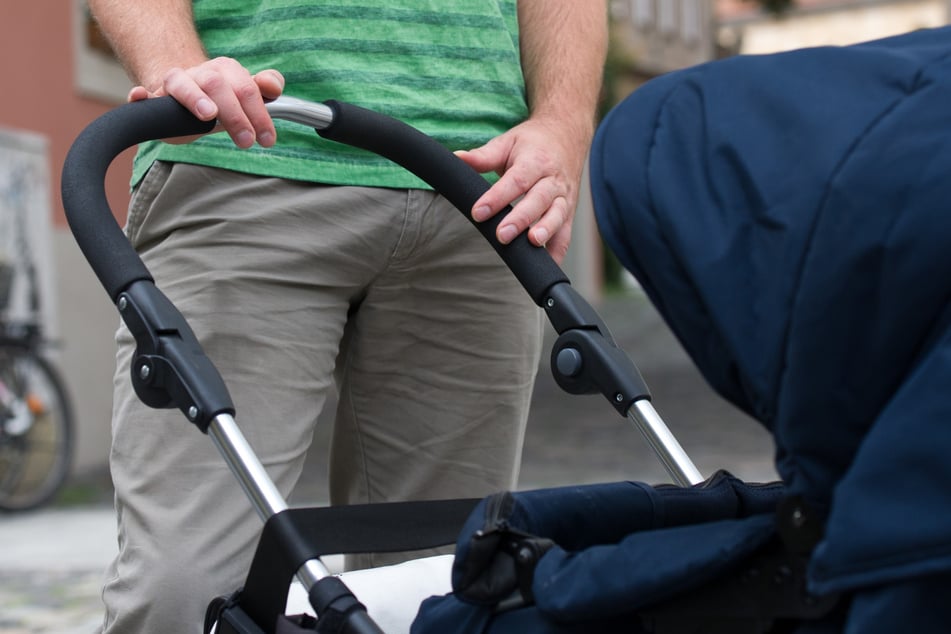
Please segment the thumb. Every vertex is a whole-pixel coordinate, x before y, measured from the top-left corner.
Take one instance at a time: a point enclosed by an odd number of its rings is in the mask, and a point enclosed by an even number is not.
[[[132,102],[144,100],[154,96],[143,86],[139,85],[131,88],[127,96],[127,102],[131,103]]]
[[[478,172],[483,173],[495,171],[500,174],[504,171],[508,154],[507,143],[503,135],[495,138],[482,146],[468,151],[462,150],[455,153],[458,157]]]
[[[281,73],[273,69],[266,69],[255,74],[253,78],[259,89],[263,98],[267,101],[275,99],[282,94],[285,84],[285,79]]]

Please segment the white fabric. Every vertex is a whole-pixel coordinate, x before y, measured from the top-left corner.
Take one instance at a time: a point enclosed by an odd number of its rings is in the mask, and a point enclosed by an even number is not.
[[[376,568],[346,572],[338,575],[361,603],[366,606],[369,614],[380,628],[387,634],[407,634],[421,602],[430,596],[446,594],[451,591],[451,568],[454,555],[442,555],[412,560],[404,563]],[[314,613],[309,603],[306,591],[300,583],[295,581],[289,591],[286,614]]]
[[[352,571],[338,574],[357,599],[366,606],[369,614],[385,634],[408,634],[421,602],[430,596],[446,594],[451,591],[451,568],[454,555],[441,555],[412,560],[399,564],[369,569]],[[315,615],[308,599],[307,592],[296,579],[290,587],[285,613],[290,615],[305,614]],[[217,627],[213,627],[210,634],[215,634]]]

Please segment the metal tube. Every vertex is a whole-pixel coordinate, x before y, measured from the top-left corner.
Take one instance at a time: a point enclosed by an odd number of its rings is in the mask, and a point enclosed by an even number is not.
[[[702,482],[704,478],[656,411],[650,401],[646,399],[642,399],[635,402],[628,412],[628,417],[643,435],[677,485],[689,486]]]
[[[211,423],[207,431],[250,500],[255,510],[263,521],[289,508],[286,501],[278,490],[241,432],[232,416],[228,414],[219,414]]]
[[[281,96],[265,105],[271,117],[292,121],[321,131],[333,122],[333,111],[326,104],[307,101],[287,96]]]
[[[272,516],[288,509],[288,504],[269,476],[238,427],[233,416],[226,414],[217,415],[209,426],[208,433],[250,500],[255,510],[264,522]],[[320,560],[314,559],[306,562],[297,572],[297,577],[308,590],[319,580],[331,574]]]

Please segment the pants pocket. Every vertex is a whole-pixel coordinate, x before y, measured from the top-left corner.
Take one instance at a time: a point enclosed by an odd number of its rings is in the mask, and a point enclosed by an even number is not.
[[[136,247],[139,232],[155,199],[167,181],[172,169],[172,164],[161,161],[155,161],[144,176],[133,192],[129,207],[125,229],[125,233],[132,245]]]

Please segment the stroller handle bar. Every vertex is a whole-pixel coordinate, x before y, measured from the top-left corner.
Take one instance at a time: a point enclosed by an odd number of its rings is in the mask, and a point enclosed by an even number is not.
[[[105,114],[88,126],[73,143],[64,166],[62,187],[67,219],[80,248],[113,301],[134,281],[152,278],[112,217],[104,191],[104,176],[113,159],[122,151],[143,141],[202,134],[212,131],[215,122],[201,122],[169,96],[126,104]],[[368,150],[393,161],[421,178],[461,210],[469,210],[490,185],[485,179],[435,140],[396,119],[349,104],[333,101],[319,104],[281,96],[266,106],[273,116],[310,126],[325,138]],[[484,222],[473,223],[492,245],[535,302],[540,306],[546,299],[546,290],[568,278],[543,248],[533,246],[524,233],[507,245],[498,242],[494,232],[510,208]]]
[[[93,121],[75,140],[64,163],[61,183],[64,209],[71,230],[81,250],[98,278],[114,302],[118,300],[120,293],[137,280],[153,280],[150,274],[113,217],[105,194],[104,179],[110,165],[116,156],[126,149],[147,140],[202,134],[210,132],[216,123],[200,121],[170,97],[130,103],[110,111]]]

